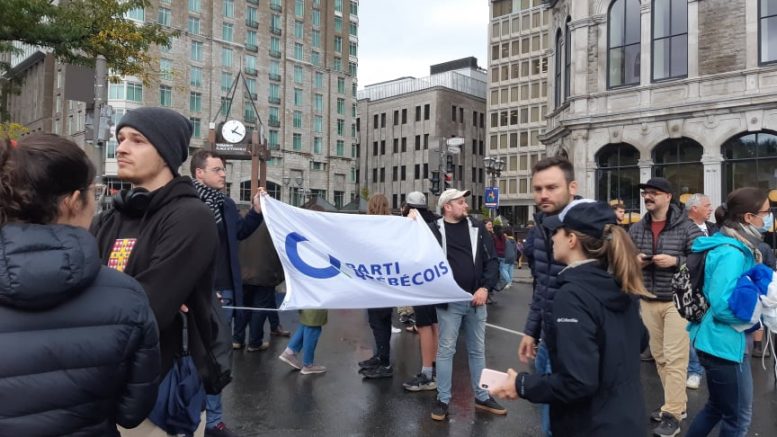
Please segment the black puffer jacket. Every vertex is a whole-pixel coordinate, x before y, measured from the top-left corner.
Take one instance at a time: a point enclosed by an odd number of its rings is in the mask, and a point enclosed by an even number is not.
[[[631,226],[629,234],[640,253],[647,255],[664,254],[678,257],[677,267],[661,268],[652,263],[647,265],[643,270],[644,283],[647,290],[655,295],[655,299],[644,298],[648,300],[671,301],[672,297],[671,280],[678,267],[684,263],[687,256],[691,251],[691,245],[696,238],[704,235],[699,227],[691,220],[675,205],[671,204],[667,214],[667,224],[659,235],[655,252],[653,248],[653,237],[651,225],[651,217],[648,212],[639,222]]]
[[[545,325],[552,315],[551,308],[555,294],[559,286],[557,280],[558,273],[566,266],[553,260],[551,236],[546,228],[542,226],[542,222],[546,216],[543,212],[534,215],[536,225],[528,234],[527,239],[532,239],[526,245],[531,253],[526,252],[534,279],[534,287],[531,304],[524,331],[528,335],[538,340],[545,337]]]
[[[558,277],[560,287],[556,294],[552,307],[553,320],[546,321],[547,332],[545,333],[553,369],[550,375],[521,373],[516,380],[516,389],[521,397],[535,403],[550,404],[551,429],[554,436],[561,437],[573,436],[588,437],[645,436],[647,422],[640,378],[640,352],[647,347],[648,335],[640,319],[638,300],[622,292],[615,280],[598,262],[594,261],[565,269]]]
[[[102,267],[94,238],[85,230],[63,225],[26,225],[8,224],[0,228],[0,350],[4,351],[0,363],[0,436],[118,436],[117,424],[128,428],[137,426],[145,419],[156,399],[160,362],[157,327],[145,293],[135,280],[114,270]]]

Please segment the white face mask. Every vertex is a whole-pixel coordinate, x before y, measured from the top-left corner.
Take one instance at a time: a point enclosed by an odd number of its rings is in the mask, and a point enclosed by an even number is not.
[[[762,226],[758,228],[759,232],[764,233],[768,232],[772,230],[774,225],[774,217],[771,211],[767,216],[763,218],[763,224]]]

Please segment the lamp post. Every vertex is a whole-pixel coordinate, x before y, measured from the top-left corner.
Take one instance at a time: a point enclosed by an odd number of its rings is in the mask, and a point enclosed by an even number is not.
[[[501,172],[505,169],[506,165],[506,160],[500,157],[486,156],[484,159],[484,163],[487,174],[491,177],[491,188],[496,188],[497,184],[496,179],[501,176]],[[491,217],[493,218],[495,215],[495,208],[491,208]]]
[[[304,186],[304,178],[301,176],[297,176],[293,178],[287,176],[283,176],[282,181],[284,186],[288,186],[295,189],[294,193],[294,197],[292,199],[292,193],[290,193],[290,203],[295,206],[300,206],[305,203],[305,201],[308,191]],[[297,205],[296,203],[300,203],[300,202],[296,201],[301,198],[301,204]]]

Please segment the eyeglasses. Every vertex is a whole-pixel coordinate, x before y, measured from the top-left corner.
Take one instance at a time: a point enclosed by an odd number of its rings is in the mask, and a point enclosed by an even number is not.
[[[665,194],[665,193],[657,191],[642,191],[640,194],[640,196],[644,198],[647,197],[656,197],[656,196],[661,194]]]
[[[750,214],[761,216],[766,216],[772,211],[770,210],[761,210],[756,213],[752,213]]]
[[[207,171],[214,173],[222,173],[226,174],[226,169],[221,167],[215,167],[217,168],[204,169]]]

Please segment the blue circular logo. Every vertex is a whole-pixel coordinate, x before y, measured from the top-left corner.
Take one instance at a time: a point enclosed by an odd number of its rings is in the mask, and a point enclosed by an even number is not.
[[[285,248],[287,256],[291,263],[302,273],[308,276],[319,279],[326,279],[334,277],[340,273],[341,262],[333,256],[329,255],[330,266],[321,268],[312,266],[308,264],[300,257],[298,249],[299,243],[310,240],[296,232],[293,232],[288,234],[285,240]]]

